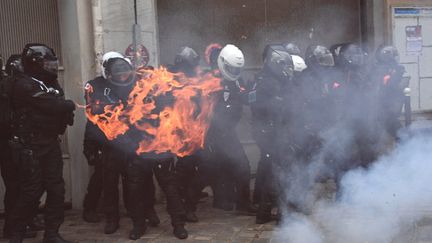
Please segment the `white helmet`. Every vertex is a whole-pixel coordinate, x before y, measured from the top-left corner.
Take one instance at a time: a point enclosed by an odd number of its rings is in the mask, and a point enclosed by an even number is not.
[[[103,77],[113,84],[119,86],[127,86],[134,82],[134,72],[130,59],[126,58],[121,54],[117,52],[108,52],[103,55],[102,60],[102,73]]]
[[[102,75],[105,79],[107,78],[106,73],[106,65],[109,59],[114,58],[121,58],[125,60],[130,64],[131,64],[131,61],[127,58],[124,57],[121,53],[113,51],[112,51],[105,53],[102,57],[102,63],[101,67],[102,71]]]
[[[244,56],[241,50],[237,47],[231,44],[227,44],[221,51],[218,57],[218,67],[224,79],[231,81],[236,81],[240,76],[241,72],[243,69],[245,61],[244,60]]]
[[[292,55],[292,58],[294,66],[294,71],[297,72],[302,72],[305,68],[306,70],[307,66],[303,58],[297,55]]]

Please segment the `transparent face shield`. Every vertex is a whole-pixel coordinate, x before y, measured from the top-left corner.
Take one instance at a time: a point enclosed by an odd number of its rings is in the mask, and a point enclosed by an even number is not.
[[[317,61],[320,66],[327,66],[329,67],[334,66],[334,60],[333,55],[329,52],[327,53],[326,53],[317,57]]]
[[[230,74],[230,75],[235,76],[239,76],[241,74],[242,68],[240,67],[234,67],[226,63],[224,63],[224,70]]]
[[[278,70],[277,72],[282,76],[288,78],[292,77],[293,75],[294,70],[293,63],[291,57],[289,53],[275,51],[272,55],[272,62],[275,62],[277,67],[276,69]]]
[[[42,64],[42,68],[46,71],[52,74],[58,74],[59,64],[58,60],[44,60]]]
[[[118,60],[114,60],[110,68],[108,77],[107,78],[113,82],[113,83],[121,86],[125,86],[130,84],[133,80],[133,76],[134,72],[132,66],[124,60],[122,59],[116,59]]]

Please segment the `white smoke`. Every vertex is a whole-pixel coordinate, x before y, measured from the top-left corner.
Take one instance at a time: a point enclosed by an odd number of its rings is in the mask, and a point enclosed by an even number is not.
[[[398,145],[390,154],[383,156],[368,169],[358,169],[350,171],[343,176],[341,183],[340,193],[335,201],[323,200],[316,202],[311,214],[307,217],[289,215],[284,219],[281,229],[274,234],[287,240],[283,242],[333,242],[337,243],[348,242],[358,242],[381,243],[390,242],[402,232],[424,217],[431,214],[432,196],[432,165],[431,161],[432,145],[432,136],[417,134]]]

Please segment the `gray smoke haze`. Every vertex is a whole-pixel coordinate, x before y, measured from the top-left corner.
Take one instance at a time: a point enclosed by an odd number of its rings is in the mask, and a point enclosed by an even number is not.
[[[341,180],[340,194],[336,200],[320,199],[314,202],[309,216],[295,214],[287,216],[284,220],[281,229],[275,232],[276,237],[282,239],[286,242],[320,242],[324,243],[329,242],[364,242],[377,243],[390,242],[403,231],[413,226],[414,223],[431,213],[430,208],[432,204],[432,164],[430,158],[432,147],[432,135],[417,135],[402,142],[390,153],[381,157],[368,169],[357,169],[347,172]]]
[[[358,6],[351,1],[341,0],[328,1],[320,0],[289,1],[281,0],[241,1],[237,0],[227,1],[211,1],[183,0],[173,1],[163,0],[158,2],[158,16],[161,64],[172,63],[177,50],[182,46],[186,45],[192,47],[203,57],[205,47],[209,44],[217,42],[223,45],[230,43],[236,45],[245,53],[246,67],[258,67],[262,65],[261,59],[263,48],[268,44],[287,42],[295,42],[304,52],[308,45],[319,43],[327,46],[338,43],[359,41]],[[314,29],[314,35],[312,41],[309,37],[310,29]]]

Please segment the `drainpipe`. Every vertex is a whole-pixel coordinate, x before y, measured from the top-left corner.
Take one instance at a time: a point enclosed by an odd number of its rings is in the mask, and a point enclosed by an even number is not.
[[[101,0],[92,0],[92,12],[93,20],[94,42],[94,47],[95,55],[96,61],[95,59],[96,67],[96,72],[99,73],[101,72],[101,62],[104,51],[103,38],[103,32],[102,17]]]

